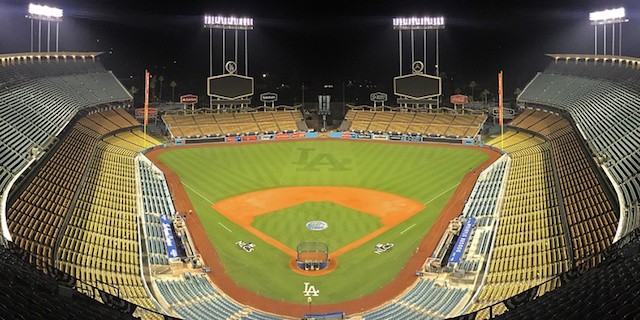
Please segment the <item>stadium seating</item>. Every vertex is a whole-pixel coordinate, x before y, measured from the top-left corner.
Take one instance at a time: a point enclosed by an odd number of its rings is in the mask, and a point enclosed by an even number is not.
[[[229,134],[249,134],[264,133],[287,132],[298,131],[297,121],[302,120],[302,114],[298,111],[272,111],[264,112],[260,111],[258,112],[219,113],[179,114],[165,114],[162,118],[167,125],[171,134],[174,138],[183,137],[223,136]]]
[[[537,132],[547,137],[552,150],[564,208],[566,215],[572,240],[573,256],[575,263],[587,263],[597,253],[601,252],[612,243],[618,223],[618,219],[608,198],[592,167],[587,160],[589,156],[583,152],[569,122],[560,116],[552,113],[539,111],[530,111],[519,116],[515,125],[521,128]],[[590,262],[593,266],[597,261]]]
[[[553,170],[551,146],[546,142],[527,133],[508,131],[504,140],[504,148],[512,158],[500,220],[489,268],[485,282],[475,303],[470,310],[476,310],[488,305],[501,301],[551,278],[569,268],[568,246],[562,225]],[[493,138],[487,142],[500,145],[500,138]],[[519,123],[521,119],[516,118],[514,122]]]
[[[501,195],[504,191],[506,187],[506,180],[503,175],[510,170],[511,160],[507,157],[503,156],[483,172],[479,177],[467,200],[460,217],[467,218],[476,218],[475,222],[468,246],[470,249],[465,251],[456,269],[467,271],[480,271],[480,266],[486,263],[486,259],[492,244],[491,244],[495,231],[495,227],[498,213],[502,203]]]
[[[617,237],[622,236],[640,225],[640,212],[638,208],[640,197],[640,175],[638,175],[640,159],[638,151],[640,138],[637,129],[640,124],[637,112],[640,108],[639,96],[640,80],[637,70],[623,64],[613,65],[613,62],[575,61],[565,61],[561,59],[550,64],[544,72],[537,75],[526,88],[520,97],[521,102],[531,105],[540,105],[553,107],[567,114],[575,122],[578,132],[605,167],[611,181],[617,192],[624,200]]]
[[[223,294],[218,291],[207,279],[207,275],[201,274],[184,273],[176,277],[172,276],[154,280],[154,286],[163,298],[163,299],[176,314],[186,319],[253,319],[272,320],[281,318],[252,309],[243,307],[229,299]]]
[[[134,319],[134,317],[106,306],[82,294],[74,293],[72,288],[58,284],[55,279],[43,273],[19,257],[20,253],[16,251],[0,247],[0,267],[2,271],[0,275],[0,314],[2,319],[114,319]]]
[[[605,255],[602,263],[597,266],[579,275],[567,274],[562,276],[563,283],[560,287],[543,295],[538,291],[536,299],[503,314],[499,319],[637,319],[640,312],[640,280],[637,276],[640,264],[640,239],[637,229],[630,234],[630,239],[623,244],[616,246]]]
[[[139,172],[142,201],[143,218],[144,234],[147,255],[150,264],[158,264],[165,265],[169,264],[162,226],[160,222],[160,216],[165,215],[171,219],[176,215],[171,196],[165,182],[163,173],[159,170],[146,158],[139,156],[136,159],[136,166]]]
[[[511,319],[561,319],[570,318],[625,319],[638,318],[640,304],[636,303],[638,290],[633,267],[637,265],[638,253],[637,228],[640,224],[638,208],[639,189],[638,176],[638,138],[637,129],[640,125],[638,95],[640,82],[637,70],[615,59],[586,59],[574,57],[556,58],[545,71],[534,78],[519,97],[519,103],[528,107],[510,125],[524,130],[505,134],[505,148],[514,158],[514,169],[516,162],[514,155],[528,149],[514,150],[513,143],[533,131],[547,138],[541,146],[550,150],[557,191],[560,216],[566,218],[568,240],[565,245],[574,260],[574,268],[525,291],[530,285],[511,290],[506,286],[501,287],[502,297],[516,295],[468,317],[479,319],[486,319],[516,308],[500,317]],[[621,202],[621,216],[618,222],[616,203],[606,192],[607,186],[598,173],[597,165],[602,165],[606,174]],[[629,248],[621,249],[620,243],[611,243],[616,239],[626,240],[631,234],[635,238]],[[626,259],[611,258],[621,252],[632,252]],[[496,136],[488,144],[499,145],[500,141]],[[574,282],[570,281],[584,270],[588,270]],[[596,163],[589,163],[593,152]]]
[[[130,96],[114,76],[88,55],[75,58],[67,57],[54,60],[41,58],[13,63],[3,64],[0,70],[0,160],[3,164],[0,174],[0,188],[5,189],[14,177],[34,160],[34,154],[48,148],[77,111],[95,105],[129,100]]]
[[[149,309],[155,309],[141,281],[140,275],[139,242],[136,218],[137,214],[135,168],[134,156],[145,147],[125,139],[130,138],[141,140],[136,134],[129,133],[109,136],[99,143],[90,165],[68,224],[65,230],[57,255],[58,268],[74,276],[83,282]]]
[[[361,316],[366,319],[440,319],[445,315],[449,314],[460,302],[464,296],[468,294],[468,289],[448,288],[432,279],[425,279],[421,280],[405,294],[401,297],[382,307],[365,313]]]
[[[486,141],[486,145],[502,149],[508,153],[513,153],[517,151],[525,149],[538,145],[542,144],[544,140],[529,133],[513,130],[507,130],[502,138],[498,135],[491,137]]]
[[[33,160],[32,149],[44,150],[54,141],[54,137],[58,135],[78,110],[104,103],[115,102],[130,99],[127,93],[112,74],[107,72],[67,75],[45,78],[18,77],[24,81],[7,81],[11,86],[3,86],[0,90],[0,157],[4,167],[0,176],[0,185],[3,189],[8,184],[9,180]],[[2,67],[3,70],[15,67]]]
[[[59,232],[71,204],[71,200],[79,184],[83,171],[89,160],[92,147],[97,143],[96,139],[86,135],[74,128],[51,157],[19,196],[9,207],[7,211],[8,224],[15,244],[21,248],[31,252],[35,261],[30,261],[43,267],[53,263],[53,250]]]
[[[64,57],[60,59],[51,59],[47,60],[43,57],[39,60],[35,59],[28,61],[22,61],[18,63],[8,64],[4,64],[0,70],[0,84],[2,87],[11,86],[16,86],[34,79],[86,73],[102,73],[107,72],[98,60],[91,57],[97,55],[96,53],[90,53],[86,54],[78,54],[77,57]]]
[[[450,137],[474,137],[479,131],[483,122],[486,120],[486,116],[470,115],[459,115],[439,113],[419,113],[375,111],[349,110],[344,118],[352,123],[349,129],[352,131],[417,134]]]
[[[111,130],[124,129],[111,121],[115,118],[123,118],[122,111],[110,111],[94,113],[86,117],[81,118],[74,126],[55,151],[16,199],[8,205],[7,216],[8,224],[16,245],[31,253],[32,263],[42,266],[53,264],[53,249],[63,223],[72,203],[72,199],[81,182],[81,178],[90,160],[91,153],[98,142],[100,135],[107,132],[94,121],[98,121],[106,125],[108,123]],[[120,123],[128,127],[132,126],[132,122]],[[134,119],[127,114],[130,120]]]

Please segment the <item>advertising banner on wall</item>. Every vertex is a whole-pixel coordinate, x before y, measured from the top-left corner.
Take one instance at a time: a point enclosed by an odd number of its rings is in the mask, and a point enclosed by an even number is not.
[[[269,140],[274,140],[275,136],[272,134],[266,134],[268,135],[263,135],[259,136],[259,140],[264,140],[262,141]]]
[[[373,136],[372,134],[372,139],[377,140],[388,140],[388,135],[384,134],[385,135],[378,134],[374,134]]]
[[[167,252],[169,258],[177,258],[178,256],[177,247],[174,240],[173,233],[170,221],[164,213],[160,217],[160,221],[162,226],[163,234],[165,241]]]
[[[291,135],[291,139],[299,139],[304,138],[306,137],[306,133],[302,132],[295,132],[297,133],[292,133]]]
[[[449,259],[449,262],[454,263],[458,263],[460,260],[464,252],[472,230],[475,223],[475,218],[468,218],[465,222],[462,230],[460,233]]]

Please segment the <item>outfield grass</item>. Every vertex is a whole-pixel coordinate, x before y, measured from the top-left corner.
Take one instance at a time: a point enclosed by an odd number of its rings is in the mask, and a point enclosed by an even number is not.
[[[305,282],[310,282],[321,291],[314,303],[331,303],[351,300],[376,291],[393,279],[410,257],[435,220],[465,174],[489,158],[486,154],[472,149],[402,143],[386,144],[339,140],[306,140],[292,142],[244,144],[197,148],[173,148],[159,155],[159,159],[179,175],[194,207],[225,268],[225,272],[240,285],[270,298],[303,304],[307,300],[302,294]],[[424,210],[367,243],[340,256],[338,268],[329,274],[321,276],[304,276],[291,271],[288,266],[289,256],[268,244],[212,209],[211,204],[231,196],[259,190],[289,186],[345,186],[373,189],[396,194],[427,204]],[[395,249],[379,255],[373,253],[372,247],[379,242],[395,242]],[[234,244],[236,240],[251,241],[258,245],[253,253],[245,253]],[[305,229],[303,224],[296,227],[301,229]]]
[[[369,234],[382,226],[379,218],[330,202],[324,201],[322,202],[309,202],[294,206],[256,217],[252,226],[295,250],[297,245],[302,242],[322,242],[327,243],[330,253]],[[319,221],[328,222],[328,228],[324,230],[314,231],[306,228],[306,223],[310,221]]]

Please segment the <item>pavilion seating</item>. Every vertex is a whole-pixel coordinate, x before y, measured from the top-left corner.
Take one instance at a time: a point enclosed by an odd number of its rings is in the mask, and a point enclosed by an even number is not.
[[[261,111],[257,112],[219,113],[184,114],[164,115],[163,119],[174,137],[195,137],[243,134],[272,133],[279,132],[290,132],[298,130],[297,121],[301,120],[303,115],[298,111]]]
[[[352,122],[349,130],[354,131],[415,134],[451,137],[474,137],[480,130],[482,123],[486,120],[486,116],[468,115],[459,115],[440,113],[422,113],[378,111],[349,110],[344,118]]]

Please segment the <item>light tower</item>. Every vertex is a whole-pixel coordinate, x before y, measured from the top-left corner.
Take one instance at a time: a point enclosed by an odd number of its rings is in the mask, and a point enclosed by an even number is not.
[[[428,105],[430,109],[434,102],[439,107],[441,92],[441,80],[439,76],[439,30],[445,28],[445,18],[441,16],[433,17],[426,16],[424,17],[399,17],[393,18],[393,29],[398,30],[399,42],[399,76],[394,78],[394,92],[398,99],[398,104],[405,108],[409,105],[411,105],[417,108]],[[428,30],[433,30],[435,33],[435,76],[427,75],[427,44],[428,40],[427,35]],[[411,66],[411,74],[404,76],[403,59],[403,31],[410,30]],[[423,61],[416,60],[415,47],[415,31],[422,30],[423,38]]]
[[[598,26],[603,26],[603,55],[607,55],[607,25],[611,25],[611,55],[616,55],[615,48],[616,24],[618,25],[618,34],[619,38],[618,45],[618,55],[621,55],[622,37],[622,23],[629,21],[626,17],[625,8],[621,7],[620,8],[610,9],[601,11],[591,12],[589,16],[589,20],[594,27],[594,54],[598,55]]]
[[[239,101],[236,99],[245,98],[253,94],[253,79],[248,76],[248,30],[253,30],[253,19],[246,17],[204,15],[204,27],[209,29],[209,77],[207,82],[210,99],[210,108],[213,108],[214,97],[224,100],[236,100],[241,106],[249,103],[245,100]],[[222,75],[214,76],[213,67],[213,29],[220,29],[222,32],[222,64],[223,70],[228,74]],[[244,30],[244,76],[238,75],[238,31]],[[234,55],[232,60],[227,60],[226,36],[226,30],[234,30]],[[234,89],[226,86],[239,79],[243,88],[232,93],[227,91]],[[233,105],[234,101],[226,102],[227,105]],[[250,81],[250,93],[246,86]],[[214,83],[215,85],[214,91],[211,90]],[[218,92],[219,87],[222,91]]]
[[[31,19],[31,52],[34,52],[33,37],[34,32],[33,27],[34,20],[38,20],[38,52],[41,52],[41,35],[42,31],[41,29],[42,21],[47,21],[47,52],[50,52],[51,21],[56,23],[56,35],[55,52],[58,52],[59,30],[59,24],[62,20],[63,14],[63,9],[30,3],[29,6],[27,18]]]
[[[423,63],[427,64],[427,30],[435,30],[435,62],[436,76],[439,76],[439,30],[445,28],[445,18],[441,16],[437,17],[399,17],[393,18],[393,28],[399,31],[399,54],[400,75],[403,75],[402,59],[403,55],[402,36],[402,30],[409,30],[411,39],[411,55],[412,59],[411,64],[415,63],[415,43],[414,32],[417,30],[423,30]]]

